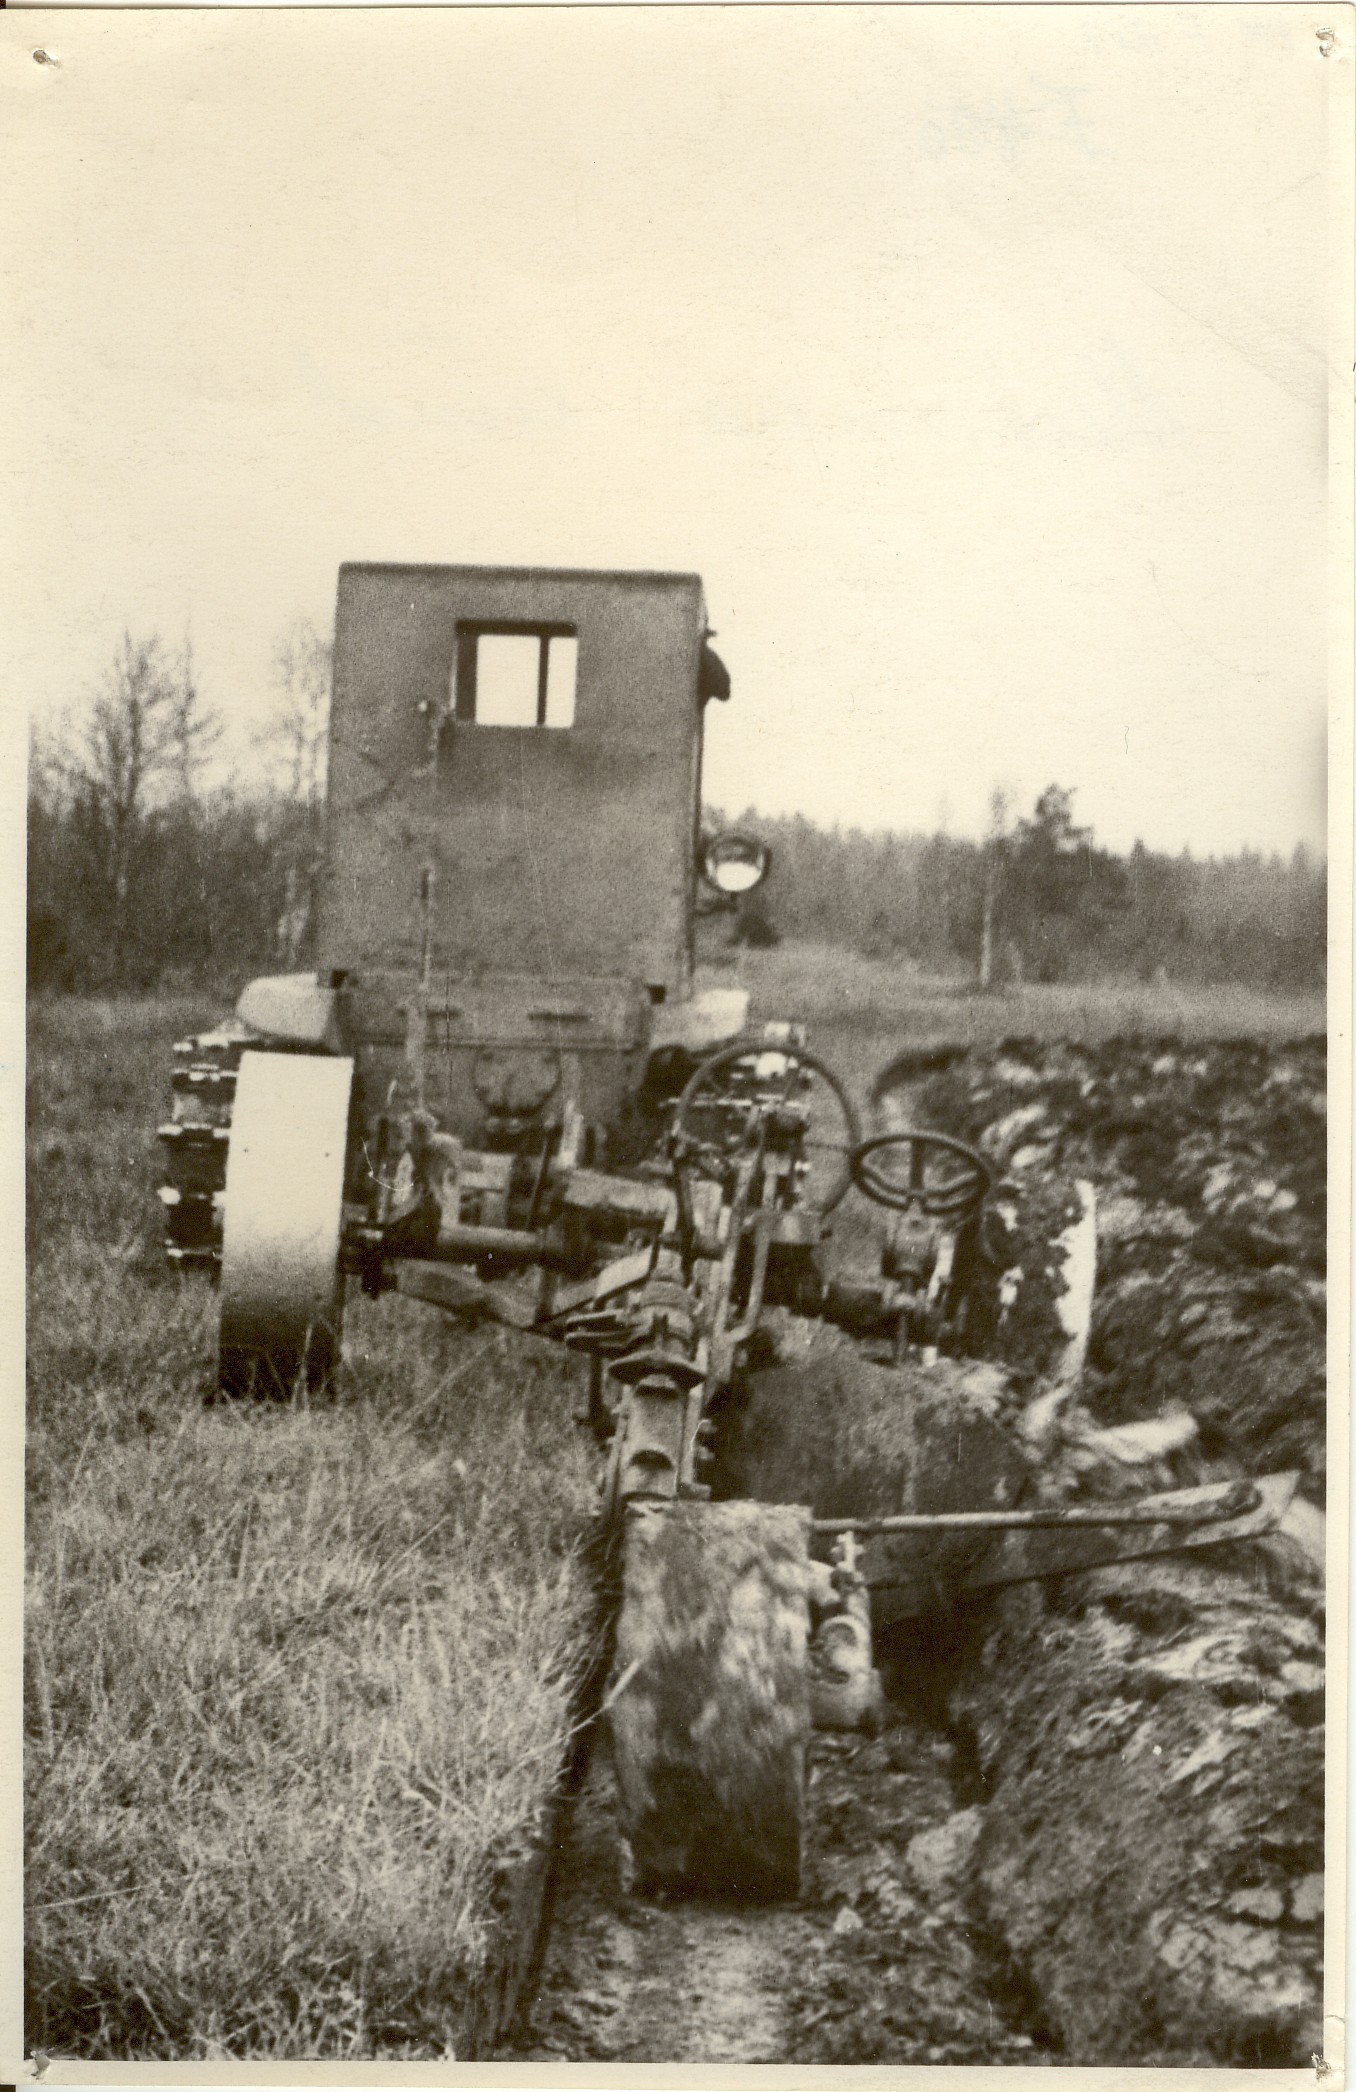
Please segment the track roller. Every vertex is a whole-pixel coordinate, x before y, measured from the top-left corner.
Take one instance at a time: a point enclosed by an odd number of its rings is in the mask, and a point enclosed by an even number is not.
[[[313,1390],[327,1379],[340,1353],[343,1283],[339,1265],[352,1065],[349,1058],[247,1051],[239,1064],[226,1175],[218,1381],[224,1394],[285,1398],[302,1382]]]
[[[810,1512],[797,1506],[681,1501],[629,1506],[624,1537],[622,1603],[617,1629],[610,1723],[624,1827],[631,1845],[637,1888],[759,1900],[795,1899],[800,1888],[809,1699],[807,1669]]]

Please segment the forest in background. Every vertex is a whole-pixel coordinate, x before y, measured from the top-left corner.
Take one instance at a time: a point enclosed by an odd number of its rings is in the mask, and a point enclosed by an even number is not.
[[[984,842],[940,834],[884,834],[820,828],[800,816],[768,818],[749,810],[735,825],[755,830],[772,850],[771,875],[745,906],[736,932],[755,944],[786,938],[832,944],[876,958],[899,957],[933,973],[979,978],[986,985],[1164,979],[1185,984],[1239,983],[1283,991],[1322,988],[1326,971],[1326,861],[1301,845],[1287,858],[1255,851],[1211,858],[1155,853],[1137,842],[1126,856],[1110,853],[1073,820],[1073,792],[1052,784],[1028,815],[1012,818],[1002,805]]]
[[[330,647],[304,620],[281,638],[273,659],[273,710],[253,739],[250,782],[218,783],[225,724],[200,689],[192,649],[126,634],[95,695],[77,716],[32,735],[29,763],[27,945],[30,990],[113,993],[226,986],[255,971],[304,969],[311,955],[312,900],[321,844]],[[1074,791],[1051,784],[1026,815],[995,794],[986,838],[820,828],[802,816],[766,817],[749,808],[736,822],[772,846],[771,876],[731,919],[730,938],[758,946],[792,938],[832,946],[987,985],[1131,978],[1201,984],[1236,982],[1283,991],[1322,987],[1326,960],[1326,862],[1301,844],[1288,859],[1255,851],[1205,859],[1135,848],[1117,856],[1074,820]]]

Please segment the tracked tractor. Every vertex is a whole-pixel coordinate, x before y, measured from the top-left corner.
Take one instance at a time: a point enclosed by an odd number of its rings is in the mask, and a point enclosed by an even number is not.
[[[557,1340],[587,1362],[587,1421],[600,1443],[600,1523],[615,1565],[614,1657],[606,1701],[625,1826],[640,1883],[753,1896],[794,1896],[800,1880],[806,1739],[813,1722],[846,1728],[878,1718],[878,1639],[939,1601],[1116,1558],[1264,1531],[1286,1508],[1294,1477],[1199,1488],[1106,1507],[1049,1502],[996,1421],[997,1384],[982,1360],[1003,1275],[992,1243],[992,1159],[936,1130],[862,1126],[848,1089],[790,1018],[751,1026],[742,989],[694,985],[694,922],[758,885],[769,859],[755,836],[702,834],[700,781],[704,708],[730,695],[696,575],[350,564],[339,575],[325,835],[312,972],[250,982],[230,1023],[177,1049],[164,1199],[171,1259],[219,1277],[219,1395],[283,1399],[323,1389],[341,1362],[345,1293],[390,1291]],[[1061,1241],[1074,1305],[1061,1371],[1075,1370],[1091,1294],[1092,1212],[1086,1199]]]

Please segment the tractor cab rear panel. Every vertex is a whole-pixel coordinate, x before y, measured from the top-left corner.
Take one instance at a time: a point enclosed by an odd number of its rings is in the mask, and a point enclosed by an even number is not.
[[[685,995],[690,985],[705,612],[698,576],[360,565],[342,568],[338,592],[326,852],[317,930],[320,969],[421,975],[426,961],[433,984],[508,973],[558,981],[604,977],[642,983],[654,1003]]]
[[[690,996],[702,706],[713,672],[698,576],[518,569],[353,565],[341,569],[336,626],[326,846],[317,928],[320,977],[345,976],[345,1030],[359,1056],[361,1092],[370,1104],[412,1091],[446,1130],[472,1142],[511,1138],[575,1105],[592,1127],[622,1130],[644,1076],[654,1010]]]
[[[566,982],[538,976],[499,975],[439,984],[425,1001],[410,976],[388,971],[364,975],[343,993],[345,1034],[358,1045],[362,1097],[369,1111],[418,1099],[444,1130],[475,1146],[516,1146],[531,1129],[560,1124],[571,1109],[594,1134],[598,1159],[624,1160],[639,1131],[633,1123],[650,1053],[652,1007],[643,988],[620,979],[576,977]]]

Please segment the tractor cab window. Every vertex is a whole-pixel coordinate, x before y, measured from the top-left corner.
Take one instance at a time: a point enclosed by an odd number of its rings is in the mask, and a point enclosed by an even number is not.
[[[460,624],[450,682],[450,709],[456,721],[494,727],[565,729],[574,723],[578,636],[575,627],[559,624],[496,623],[492,624]]]

